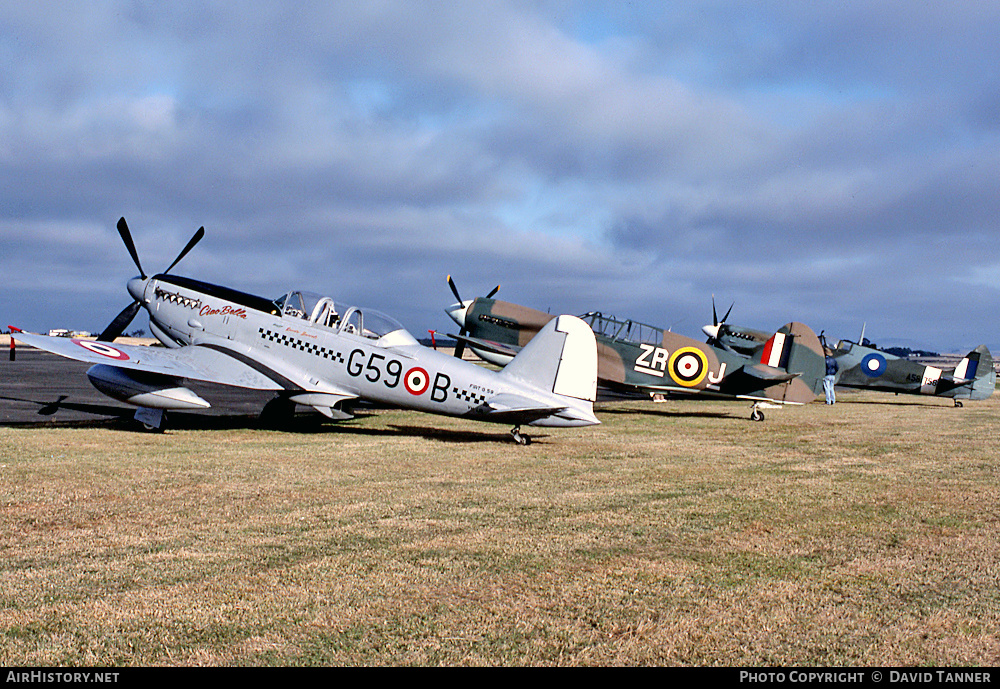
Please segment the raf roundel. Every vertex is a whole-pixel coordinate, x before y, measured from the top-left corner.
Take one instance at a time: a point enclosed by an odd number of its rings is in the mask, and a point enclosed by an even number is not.
[[[129,360],[129,356],[115,348],[100,342],[85,340],[78,340],[74,339],[73,342],[79,346],[91,352],[113,359],[120,361],[124,361]]]
[[[864,374],[869,377],[874,378],[881,376],[885,372],[886,366],[886,360],[882,355],[875,353],[870,353],[863,358],[861,364],[861,369]]]
[[[668,361],[670,374],[676,383],[685,387],[695,387],[704,379],[708,370],[707,358],[704,352],[694,347],[682,347],[673,353]]]
[[[422,394],[427,390],[430,380],[428,375],[424,368],[416,367],[411,369],[405,374],[404,383],[406,390],[411,394],[417,396]]]

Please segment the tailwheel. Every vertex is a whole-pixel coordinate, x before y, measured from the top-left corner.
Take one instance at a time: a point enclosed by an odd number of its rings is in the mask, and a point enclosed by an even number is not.
[[[531,444],[531,437],[525,434],[521,434],[520,430],[520,426],[517,426],[510,431],[512,437],[517,444],[524,446]]]
[[[954,401],[954,406],[959,408],[963,407],[963,403],[960,400],[956,399]]]
[[[764,414],[759,408],[757,404],[753,404],[751,410],[750,419],[757,422],[763,421],[765,418]]]

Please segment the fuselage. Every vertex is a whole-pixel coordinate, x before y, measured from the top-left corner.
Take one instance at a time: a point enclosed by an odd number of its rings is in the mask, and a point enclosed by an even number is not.
[[[746,399],[803,403],[813,400],[819,388],[822,362],[818,341],[808,328],[801,326],[795,333],[814,351],[794,362],[793,371],[810,373],[802,379],[770,383],[742,374],[743,368],[754,363],[748,356],[716,347],[664,329],[630,320],[622,320],[595,312],[579,316],[594,330],[598,351],[598,378],[601,385],[614,390],[656,392],[685,395],[690,394]],[[552,315],[523,306],[486,298],[478,298],[448,307],[445,312],[466,332],[482,341],[522,347]],[[481,358],[503,366],[510,357],[478,346],[474,340],[469,346]]]
[[[135,278],[128,283],[129,291],[149,313],[151,331],[166,347],[199,346],[213,349],[247,365],[278,384],[291,401],[330,410],[340,402],[354,397],[433,413],[489,419],[489,399],[502,393],[524,395],[526,386],[532,398],[556,411],[524,422],[539,425],[574,426],[598,423],[589,404],[582,401],[577,408],[564,396],[506,379],[493,371],[423,346],[395,320],[377,311],[340,304],[327,297],[293,290],[275,301],[185,277],[161,274],[150,278]]]

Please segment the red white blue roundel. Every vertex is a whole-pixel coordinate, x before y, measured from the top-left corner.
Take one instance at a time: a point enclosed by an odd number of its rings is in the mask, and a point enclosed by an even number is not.
[[[863,373],[869,377],[875,378],[880,376],[886,371],[886,359],[881,355],[877,353],[870,353],[863,358],[861,364],[861,369]]]
[[[429,385],[429,377],[426,371],[419,367],[415,367],[406,372],[404,379],[404,385],[407,391],[413,395],[419,395],[425,392]]]
[[[120,361],[125,361],[131,359],[128,355],[121,351],[113,347],[102,342],[87,340],[81,340],[73,339],[74,343],[91,352],[113,359]]]

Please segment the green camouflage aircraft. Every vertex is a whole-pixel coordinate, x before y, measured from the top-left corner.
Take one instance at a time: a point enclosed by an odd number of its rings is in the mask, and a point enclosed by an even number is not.
[[[981,345],[970,352],[953,368],[940,368],[905,359],[872,347],[842,339],[831,351],[839,366],[836,381],[837,386],[868,389],[889,392],[928,395],[953,399],[956,407],[962,407],[962,400],[985,400],[994,393],[996,377],[991,354],[985,345]]]
[[[940,368],[909,360],[878,349],[865,340],[863,328],[859,343],[841,339],[835,347],[825,347],[837,362],[838,366],[835,382],[837,386],[897,393],[928,395],[953,399],[956,407],[962,407],[962,400],[985,400],[994,393],[996,378],[992,357],[986,345],[981,345],[970,352],[953,368]],[[711,345],[749,356],[764,346],[768,334],[763,331],[730,325],[725,322],[729,312],[720,321],[716,318],[713,302],[713,325],[702,327]]]
[[[760,421],[765,417],[760,409],[780,404],[804,404],[813,401],[822,389],[822,378],[825,371],[823,349],[817,336],[806,324],[791,322],[770,335],[759,349],[750,357],[656,327],[630,320],[622,320],[597,312],[591,312],[579,317],[595,332],[598,349],[598,383],[601,387],[621,392],[678,396],[695,394],[730,399],[746,399],[752,402],[750,419]],[[457,339],[456,355],[461,357],[466,346],[485,361],[504,367],[553,316],[532,308],[493,299],[496,288],[486,297],[463,301],[450,275],[448,282],[458,302],[445,310],[460,327],[460,333],[448,335]]]

